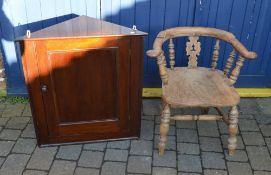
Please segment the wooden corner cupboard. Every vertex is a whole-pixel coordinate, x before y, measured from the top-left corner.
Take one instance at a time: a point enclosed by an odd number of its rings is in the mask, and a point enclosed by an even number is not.
[[[37,139],[40,146],[45,145],[75,142],[139,137],[140,131],[141,103],[143,68],[143,62],[144,36],[146,33],[85,16],[81,16],[72,19],[32,33],[25,37],[18,39],[21,49],[22,59],[25,78],[28,89]]]

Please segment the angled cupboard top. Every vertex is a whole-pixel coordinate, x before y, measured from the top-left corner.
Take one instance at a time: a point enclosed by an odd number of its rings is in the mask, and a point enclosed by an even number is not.
[[[59,38],[57,39],[66,38],[72,38],[76,37],[81,38],[88,37],[97,37],[114,36],[118,36],[141,35],[146,35],[148,34],[137,30],[134,32],[132,28],[130,28],[111,23],[86,16],[80,16],[69,20],[65,21],[61,23],[51,26],[35,32],[31,33],[31,34],[30,38],[26,37],[26,36],[18,38],[16,39],[19,40],[33,40],[48,39]]]

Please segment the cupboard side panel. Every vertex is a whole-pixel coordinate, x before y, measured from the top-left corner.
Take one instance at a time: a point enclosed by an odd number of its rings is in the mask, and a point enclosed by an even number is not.
[[[48,138],[48,131],[46,118],[44,108],[43,100],[42,95],[40,89],[40,77],[38,68],[37,64],[36,51],[36,43],[33,41],[21,41],[20,43],[22,56],[22,60],[24,73],[30,99],[30,103],[33,117],[34,124],[37,138],[38,145],[40,145],[47,142]]]
[[[132,136],[136,136],[140,137],[140,128],[141,116],[142,96],[143,76],[143,71],[144,51],[144,37],[140,36],[141,37],[132,37],[131,40],[131,71],[130,80],[131,78],[130,85],[131,92],[130,95],[130,109],[131,107],[130,114],[131,118],[130,122],[132,130],[131,131]]]

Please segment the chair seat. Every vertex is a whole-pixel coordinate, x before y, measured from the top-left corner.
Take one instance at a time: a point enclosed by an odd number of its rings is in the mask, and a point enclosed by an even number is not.
[[[168,69],[168,84],[162,87],[162,97],[165,102],[169,104],[173,107],[220,107],[235,106],[240,102],[240,98],[237,92],[234,87],[230,86],[228,78],[224,76],[222,71],[218,70],[212,70],[208,68],[201,67],[193,68],[181,67],[177,67],[172,70]]]

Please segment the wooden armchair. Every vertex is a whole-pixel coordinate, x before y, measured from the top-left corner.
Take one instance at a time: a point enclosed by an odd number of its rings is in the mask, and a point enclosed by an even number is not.
[[[169,128],[169,124],[170,120],[217,120],[222,119],[228,126],[229,135],[228,142],[228,150],[230,155],[234,154],[237,145],[236,144],[237,141],[236,136],[238,128],[238,110],[237,106],[240,101],[240,97],[233,86],[235,83],[238,77],[245,58],[251,60],[256,58],[257,54],[254,52],[250,52],[236,39],[232,33],[214,28],[194,27],[177,27],[161,31],[158,35],[153,44],[153,50],[146,51],[148,56],[157,58],[157,63],[159,67],[160,75],[162,82],[162,108],[160,130],[159,154],[163,155],[167,139],[167,135]],[[200,36],[214,37],[216,40],[214,47],[212,58],[211,68],[197,67],[197,58],[200,54],[201,48],[201,43],[198,41]],[[179,37],[188,37],[188,41],[186,43],[186,54],[188,57],[188,67],[174,67],[175,63],[175,55],[173,39]],[[220,41],[223,40],[232,45],[233,50],[230,53],[223,71],[216,69],[219,56]],[[202,115],[180,115],[170,116],[170,107],[176,108],[199,107],[202,109]],[[169,68],[168,68],[162,47],[163,43],[169,39]],[[214,107],[217,111],[219,115],[208,115],[208,111],[210,107]],[[223,107],[231,107],[229,114],[225,115],[220,108]],[[235,61],[236,51],[239,53],[238,59]],[[232,69],[233,62],[236,66]]]

